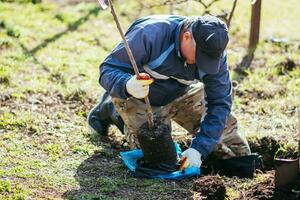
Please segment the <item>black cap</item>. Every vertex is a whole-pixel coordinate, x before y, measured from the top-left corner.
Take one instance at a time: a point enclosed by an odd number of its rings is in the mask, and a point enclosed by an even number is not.
[[[204,72],[210,74],[214,74],[218,73],[220,67],[223,54],[229,40],[228,33],[227,25],[216,17],[209,15],[199,17],[195,18],[192,23],[192,33],[196,43],[196,64],[199,69]]]

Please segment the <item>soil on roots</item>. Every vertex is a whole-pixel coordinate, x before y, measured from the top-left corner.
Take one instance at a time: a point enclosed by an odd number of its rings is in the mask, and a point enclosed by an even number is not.
[[[161,168],[161,166],[168,166],[168,171],[175,171],[177,168],[177,155],[174,143],[171,134],[171,125],[165,124],[163,119],[158,118],[154,120],[154,127],[151,129],[148,128],[148,123],[144,123],[137,132],[137,136],[139,143],[144,155],[145,164],[152,168]]]

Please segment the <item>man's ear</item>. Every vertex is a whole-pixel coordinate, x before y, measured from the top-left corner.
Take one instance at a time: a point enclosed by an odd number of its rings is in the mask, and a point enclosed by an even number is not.
[[[191,32],[187,31],[185,32],[184,33],[184,39],[186,40],[190,39],[192,35],[191,36]]]

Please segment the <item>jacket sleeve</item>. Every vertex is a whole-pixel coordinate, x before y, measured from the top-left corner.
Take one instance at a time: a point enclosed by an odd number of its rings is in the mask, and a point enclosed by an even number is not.
[[[112,96],[124,99],[128,97],[126,90],[126,83],[131,77],[134,72],[123,42],[116,47],[100,66],[100,73],[99,82],[102,87]],[[135,59],[138,67],[142,66],[148,62],[151,48],[151,42],[148,36],[142,28],[136,28],[125,34],[126,39],[129,45]]]
[[[207,104],[206,105],[207,108],[206,115],[200,126],[200,131],[192,141],[191,147],[196,149],[202,154],[203,158],[207,157],[209,153],[213,150],[214,146],[218,143],[223,132],[227,118],[231,110],[232,102],[231,97],[232,87],[230,79],[229,72],[227,66],[227,59],[225,54],[222,60],[222,64],[218,73],[214,75],[205,75],[203,78],[203,82],[205,87],[206,99]]]

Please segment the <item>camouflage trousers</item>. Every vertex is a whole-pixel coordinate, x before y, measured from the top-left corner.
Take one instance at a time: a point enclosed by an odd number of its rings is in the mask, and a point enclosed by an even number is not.
[[[191,134],[194,135],[199,132],[200,122],[204,117],[206,112],[204,96],[204,88],[203,83],[200,82],[189,86],[186,93],[172,102],[164,106],[158,107],[152,107],[154,118],[158,117],[164,120],[164,123],[171,125],[171,118]],[[146,105],[145,103],[132,97],[127,99],[126,100],[112,97],[112,101],[117,111],[125,122],[125,131],[127,142],[129,142],[131,149],[133,149],[139,146],[136,134],[141,125],[147,122]],[[227,123],[222,135],[219,143],[214,147],[213,154],[218,157],[224,159],[239,156],[249,155],[251,152],[247,141],[244,135],[239,130],[237,120],[231,113],[228,118]]]

